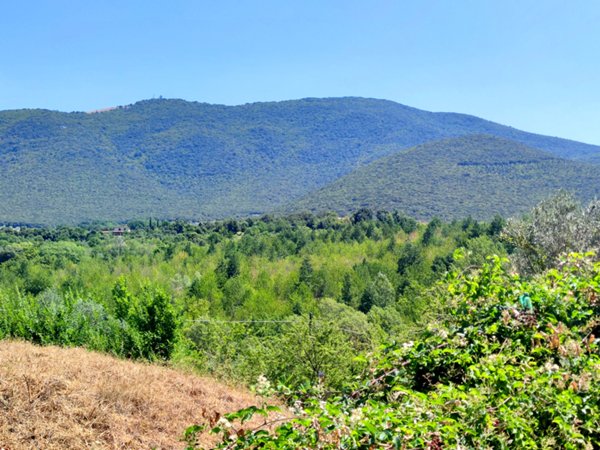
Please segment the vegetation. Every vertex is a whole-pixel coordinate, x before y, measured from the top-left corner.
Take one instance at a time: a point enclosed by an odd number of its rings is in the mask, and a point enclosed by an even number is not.
[[[126,220],[144,217],[199,220],[261,214],[281,208],[373,161],[417,145],[441,139],[482,133],[510,140],[506,145],[509,151],[518,143],[549,152],[558,157],[580,159],[598,157],[600,147],[527,133],[466,115],[426,112],[387,101],[356,98],[311,99],[274,103],[259,103],[233,107],[186,102],[181,100],[150,100],[100,113],[64,113],[41,110],[0,111],[0,222],[39,224],[75,224],[97,220]],[[430,219],[434,214],[446,219],[470,214],[478,218],[499,213],[515,213],[528,206],[519,204],[512,210],[506,196],[500,209],[493,209],[481,194],[479,205],[470,212],[455,200],[448,202],[449,208],[437,210],[441,201],[428,190],[427,166],[433,162],[431,155],[415,155],[420,163],[417,173],[398,167],[387,182],[393,185],[396,179],[416,181],[421,190],[404,212]],[[579,168],[588,173],[586,166],[558,162],[536,167],[532,172],[523,164],[524,177],[536,175],[545,181],[535,184],[548,186],[540,191],[547,192]],[[376,207],[370,192],[358,195],[352,205],[344,204],[344,209],[361,207],[363,203]],[[586,179],[572,178],[573,183],[558,186],[584,191]],[[459,168],[479,175],[491,168],[484,165]],[[465,203],[471,194],[463,188],[453,193]],[[388,199],[382,208],[396,208],[400,201]],[[406,205],[403,191],[388,191],[386,195],[396,194]],[[503,187],[510,187],[511,176],[501,177]],[[489,163],[486,153],[472,163]],[[476,192],[484,186],[472,183]]]
[[[505,221],[499,215],[486,224],[470,217],[446,223],[437,217],[423,224],[399,213],[361,208],[348,217],[306,214],[194,224],[153,220],[130,222],[124,235],[96,227],[0,228],[0,338],[21,338],[37,343],[85,347],[124,357],[164,362],[252,386],[260,395],[277,396],[292,408],[291,414],[269,406],[249,406],[224,416],[207,414],[183,435],[188,447],[247,448],[595,448],[600,446],[599,322],[600,274],[598,227],[597,200],[584,207],[568,194],[562,193],[541,203],[522,219]],[[218,441],[208,444],[198,437],[209,430]]]
[[[275,385],[281,383],[295,387],[319,381],[328,386],[337,387],[363,367],[353,359],[390,339],[407,339],[419,328],[432,309],[425,292],[452,267],[464,267],[482,260],[489,252],[505,254],[496,228],[470,219],[444,224],[438,218],[426,225],[399,214],[360,210],[345,220],[330,216],[297,215],[284,218],[268,217],[193,225],[182,222],[139,221],[130,223],[131,232],[119,237],[95,228],[3,228],[0,237],[0,337],[19,338],[42,344],[81,346],[125,357],[170,361],[194,367],[201,372],[252,384],[262,375]],[[452,256],[458,248],[468,257],[458,262]]]
[[[433,216],[454,219],[470,216],[480,219],[489,220],[496,214],[509,217],[526,212],[539,202],[561,188],[574,192],[578,197],[587,201],[600,195],[600,173],[594,165],[560,159],[548,153],[530,148],[512,141],[490,136],[480,135],[431,142],[382,158],[355,171],[293,204],[294,209],[314,211],[334,210],[344,215],[362,205],[373,208],[399,209],[416,218],[429,220]]]
[[[4,449],[36,448],[45,450],[92,449],[182,449],[181,431],[190,423],[235,409],[248,407],[261,400],[246,390],[223,384],[211,379],[156,365],[124,360],[79,348],[42,347],[25,342],[2,340],[0,344],[0,402],[2,410],[0,417],[0,440]],[[204,447],[215,444],[215,437],[205,433],[197,437]]]
[[[367,369],[354,381],[337,393],[314,392],[308,399],[296,397],[296,416],[270,432],[249,430],[239,423],[265,410],[248,408],[229,415],[213,429],[224,438],[218,448],[321,448],[427,448],[431,449],[452,448],[597,448],[600,444],[600,368],[598,315],[600,311],[600,263],[590,263],[588,255],[574,254],[559,270],[552,269],[529,280],[507,273],[503,265],[508,261],[495,257],[481,270],[473,274],[451,276],[444,289],[440,291],[444,314],[414,341],[387,345],[372,358]],[[523,308],[518,299],[525,293],[531,297],[533,309]]]
[[[600,248],[600,201],[594,200],[587,207],[583,207],[572,195],[563,192],[540,203],[528,215],[521,219],[511,219],[504,231],[504,240],[516,250],[512,260],[521,273],[536,273],[556,266],[561,256],[569,252],[584,252],[589,249],[595,249]]]
[[[273,407],[250,407],[229,414],[220,420],[188,428],[185,437],[190,449],[197,448],[196,433],[207,428],[222,439],[217,448],[237,449],[250,448],[357,448],[558,448],[575,449],[600,447],[599,333],[600,295],[600,267],[595,217],[596,201],[584,208],[564,192],[537,205],[531,215],[512,221],[502,230],[502,219],[496,218],[487,231],[497,230],[509,246],[510,258],[489,255],[485,264],[459,268],[457,264],[466,254],[459,248],[452,255],[453,270],[427,294],[435,313],[428,315],[427,326],[412,340],[391,341],[361,361],[365,368],[352,380],[348,380],[338,389],[328,388],[319,382],[303,389],[280,388],[280,394],[287,398],[294,411],[294,417],[285,419],[270,429],[246,426],[246,421],[258,415],[268,416]],[[406,245],[398,263],[399,272],[409,262],[418,260],[410,246]],[[540,262],[539,254],[548,255],[558,246],[563,252],[561,257],[540,259],[545,263],[521,265],[523,260]],[[545,240],[515,240],[514,236],[536,236],[544,231],[549,233]],[[597,251],[565,254],[584,245]],[[479,224],[465,219],[462,229],[478,228]],[[433,230],[443,225],[432,220],[425,229]],[[561,227],[571,230],[565,237]],[[524,228],[535,232],[522,234]],[[530,252],[533,243],[537,252]]]

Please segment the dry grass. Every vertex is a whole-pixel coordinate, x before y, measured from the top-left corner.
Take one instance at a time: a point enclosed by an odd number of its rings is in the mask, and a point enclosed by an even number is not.
[[[67,349],[55,347],[40,347],[24,342],[0,341],[0,449],[147,449],[151,448],[168,449],[185,447],[180,439],[186,427],[195,423],[205,422],[208,417],[262,402],[248,392],[226,386],[210,379],[182,373],[172,369],[149,364],[121,360],[80,349]],[[204,445],[208,445],[210,437],[204,436]]]

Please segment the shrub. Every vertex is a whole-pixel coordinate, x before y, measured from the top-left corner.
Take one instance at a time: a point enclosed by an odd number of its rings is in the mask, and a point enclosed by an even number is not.
[[[155,358],[168,359],[174,347],[177,327],[175,316],[169,297],[160,289],[148,286],[144,287],[138,296],[133,296],[128,290],[122,277],[116,284],[113,290],[114,307],[116,316],[127,323],[131,329],[131,340],[128,344],[129,350],[133,356],[138,356],[136,353],[145,358]]]
[[[549,268],[556,266],[562,256],[570,252],[582,252],[598,249],[600,245],[600,201],[596,200],[585,207],[572,195],[566,192],[562,192],[557,195],[541,202],[534,208],[530,214],[520,219],[510,219],[502,233],[502,238],[510,245],[516,249],[513,260],[516,266],[521,272],[526,274],[539,273]]]

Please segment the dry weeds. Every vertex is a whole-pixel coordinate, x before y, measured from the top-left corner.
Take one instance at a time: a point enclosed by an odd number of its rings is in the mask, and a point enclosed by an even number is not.
[[[208,378],[203,378],[155,365],[122,360],[80,349],[69,349],[54,347],[40,347],[24,342],[0,341],[0,449],[18,450],[23,449],[168,449],[185,447],[180,439],[186,427],[195,423],[206,422],[206,418],[255,404],[259,405],[262,401],[249,393],[222,384]],[[203,445],[208,445],[210,437],[203,436]]]

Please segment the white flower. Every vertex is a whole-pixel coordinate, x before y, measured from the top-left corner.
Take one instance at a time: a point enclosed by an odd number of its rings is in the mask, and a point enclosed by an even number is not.
[[[355,408],[357,409],[353,409],[349,419],[350,423],[354,425],[355,424],[361,420],[362,420],[363,416],[363,410],[359,408]]]
[[[272,389],[271,382],[262,374],[258,376],[257,381],[255,386],[255,390],[259,395],[268,396],[272,393]]]
[[[290,409],[293,414],[298,415],[302,414],[304,412],[302,403],[300,400],[296,400],[290,408]]]
[[[233,426],[233,425],[229,420],[224,417],[221,417],[217,422],[217,424],[215,425],[220,426],[226,428],[232,428]]]

